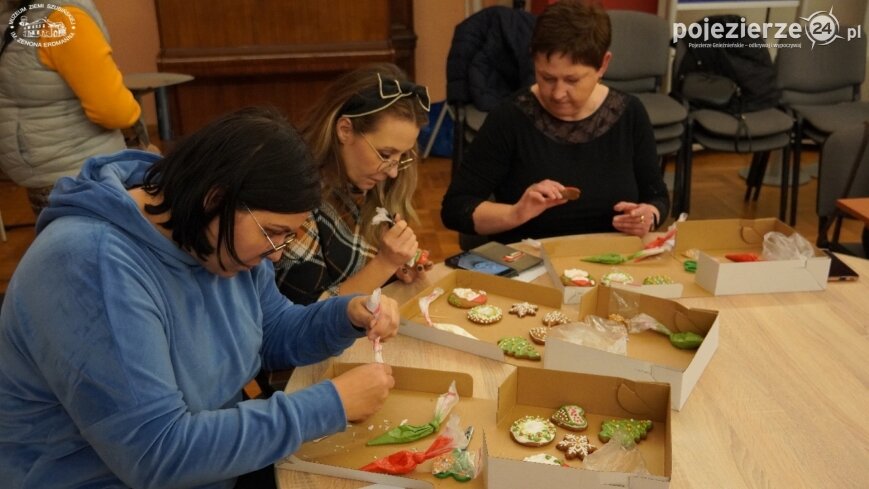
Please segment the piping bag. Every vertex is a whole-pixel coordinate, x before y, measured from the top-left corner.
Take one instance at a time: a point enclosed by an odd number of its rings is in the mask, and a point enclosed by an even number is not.
[[[365,305],[366,309],[373,315],[376,320],[380,312],[381,292],[381,288],[377,287],[369,297]],[[383,363],[382,350],[382,346],[380,342],[380,338],[378,335],[373,341],[374,355],[376,363]]]
[[[417,452],[409,450],[401,450],[361,467],[361,470],[371,472],[397,475],[406,474],[414,470],[418,464],[430,459],[449,452],[465,443],[467,439],[459,426],[458,418],[453,415],[448,422],[443,434],[439,435],[429,447],[423,452]]]
[[[455,381],[453,381],[450,386],[447,392],[441,395],[438,399],[435,408],[433,417],[431,421],[422,425],[414,425],[404,424],[393,428],[366,443],[369,446],[406,443],[415,441],[425,437],[437,431],[443,421],[449,414],[453,407],[457,404],[459,397],[456,390]]]

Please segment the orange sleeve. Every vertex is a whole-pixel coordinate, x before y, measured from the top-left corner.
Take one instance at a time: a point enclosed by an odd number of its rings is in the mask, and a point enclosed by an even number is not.
[[[45,66],[57,72],[68,84],[79,99],[86,115],[91,121],[108,129],[118,129],[131,127],[138,119],[142,110],[132,94],[124,85],[122,75],[111,55],[112,51],[98,25],[86,12],[79,8],[65,5],[63,9],[74,17],[75,29],[71,30],[71,22],[64,11],[56,10],[48,17],[48,21],[65,23],[68,32],[74,32],[73,36],[65,42],[50,46],[45,45],[57,40],[45,37],[40,39],[42,46],[38,48],[39,59]]]

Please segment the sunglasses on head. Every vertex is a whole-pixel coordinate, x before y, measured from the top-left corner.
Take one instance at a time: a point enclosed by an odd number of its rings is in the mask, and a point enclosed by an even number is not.
[[[365,116],[378,112],[390,106],[399,100],[407,97],[414,96],[422,109],[430,112],[430,99],[427,87],[409,82],[401,82],[396,79],[390,78],[384,79],[378,72],[377,76],[378,82],[377,90],[371,89],[353,95],[341,109],[340,116],[349,118]]]

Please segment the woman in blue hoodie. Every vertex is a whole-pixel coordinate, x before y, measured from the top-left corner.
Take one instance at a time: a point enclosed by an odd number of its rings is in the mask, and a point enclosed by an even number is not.
[[[278,369],[317,362],[339,353],[360,337],[388,339],[397,333],[398,311],[395,301],[384,297],[377,317],[366,310],[364,296],[344,296],[304,307],[290,303],[275,287],[273,263],[320,200],[319,175],[299,135],[280,115],[265,109],[245,109],[219,119],[183,141],[165,158],[135,150],[87,160],[79,176],[60,179],[37,225],[38,235],[11,279],[0,317],[0,467],[4,487],[188,487],[233,488],[238,476],[263,468],[296,450],[303,442],[345,429],[347,421],[366,418],[381,406],[394,382],[388,365],[368,364],[293,394],[276,393],[267,400],[241,401],[241,389],[261,368]]]

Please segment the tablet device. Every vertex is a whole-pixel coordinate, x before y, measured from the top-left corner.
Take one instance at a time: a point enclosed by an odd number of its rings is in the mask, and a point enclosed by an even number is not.
[[[828,282],[843,281],[854,281],[858,280],[859,276],[856,271],[855,271],[833,253],[826,249],[822,250],[826,255],[830,257],[831,261],[830,269],[828,277]]]
[[[493,275],[509,277],[517,276],[517,272],[513,269],[509,267],[469,252],[464,252],[445,259],[445,264],[450,267],[468,270]]]

